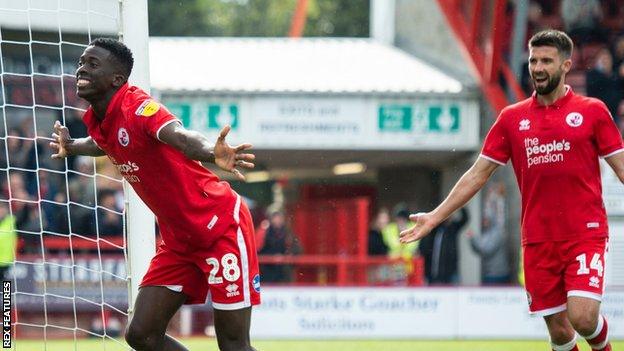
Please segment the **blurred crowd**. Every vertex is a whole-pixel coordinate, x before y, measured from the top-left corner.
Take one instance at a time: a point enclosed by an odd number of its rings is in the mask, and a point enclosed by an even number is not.
[[[42,241],[52,238],[59,238],[70,233],[93,239],[106,236],[121,236],[123,231],[123,189],[115,169],[106,158],[95,159],[88,157],[71,157],[66,160],[51,160],[51,150],[48,146],[52,120],[57,119],[62,120],[62,114],[49,118],[49,123],[43,123],[41,118],[37,124],[32,116],[23,116],[7,118],[7,135],[0,143],[0,169],[3,174],[0,177],[0,205],[7,207],[6,215],[13,218],[17,232],[17,244],[21,253],[41,253]],[[73,137],[86,136],[86,131],[80,119],[80,111],[66,110],[65,121]]]
[[[458,267],[459,259],[459,239],[463,232],[466,236],[474,253],[481,258],[481,282],[485,285],[502,285],[512,283],[512,259],[510,254],[509,235],[506,229],[505,185],[501,182],[494,182],[485,189],[480,235],[475,235],[475,228],[469,228],[470,213],[466,208],[462,208],[438,226],[432,230],[431,234],[419,241],[405,245],[399,242],[399,233],[414,224],[409,220],[410,212],[405,204],[397,204],[391,212],[385,208],[381,208],[374,217],[370,228],[368,240],[368,253],[372,256],[385,256],[391,259],[403,259],[406,263],[406,270],[382,270],[384,275],[395,274],[394,280],[399,282],[408,276],[410,264],[414,258],[421,258],[424,265],[424,273],[425,283],[432,285],[451,285],[458,284],[460,280]]]
[[[575,46],[572,59],[573,64],[571,72],[567,75],[567,82],[576,92],[601,99],[607,106],[621,130],[624,131],[623,117],[624,113],[624,2],[620,0],[561,0],[557,1],[541,0],[532,0],[529,5],[527,39],[538,31],[549,28],[564,30],[570,35],[574,42]],[[532,94],[532,88],[527,70],[525,69],[522,76],[522,84],[527,94]]]

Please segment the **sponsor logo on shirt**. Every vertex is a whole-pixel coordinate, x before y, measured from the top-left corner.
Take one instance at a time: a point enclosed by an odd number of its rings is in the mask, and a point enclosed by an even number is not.
[[[118,140],[120,144],[124,147],[128,146],[129,142],[130,142],[129,135],[126,129],[124,128],[119,128],[118,133]]]
[[[520,131],[529,130],[530,128],[530,120],[526,119],[524,119],[519,122],[519,129]]]
[[[587,228],[599,228],[599,223],[597,222],[588,222],[586,225]]]
[[[528,166],[529,167],[536,165],[556,163],[564,161],[564,154],[571,149],[571,143],[564,139],[559,141],[555,140],[545,143],[540,143],[539,138],[524,138],[524,146],[526,151]]]
[[[149,117],[154,115],[160,109],[160,105],[156,102],[152,100],[146,100],[139,106],[135,112],[136,115],[139,116]]]
[[[581,125],[583,122],[583,117],[580,113],[576,112],[570,112],[566,117],[566,122],[569,126],[573,127],[577,127]]]
[[[140,178],[133,172],[138,172],[140,168],[135,162],[129,161],[125,163],[120,164],[116,162],[113,158],[110,158],[112,162],[115,166],[119,172],[128,182],[133,183],[140,183]]]
[[[254,290],[259,293],[260,291],[260,275],[258,274],[257,273],[254,277],[252,282]]]
[[[227,285],[226,288],[225,288],[227,292],[226,296],[229,297],[233,297],[238,296],[240,295],[240,291],[238,291],[238,285],[234,283]]]

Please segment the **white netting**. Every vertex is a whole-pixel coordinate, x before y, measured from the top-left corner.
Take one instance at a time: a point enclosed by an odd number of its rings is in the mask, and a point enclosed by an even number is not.
[[[70,338],[74,340],[72,349],[78,349],[79,340],[86,337],[102,338],[102,349],[124,348],[117,338],[127,318],[128,291],[125,264],[127,256],[123,209],[124,204],[121,180],[108,160],[74,157],[62,161],[50,160],[51,151],[48,145],[54,121],[59,120],[68,127],[73,137],[86,136],[86,131],[80,119],[86,105],[75,96],[75,71],[78,58],[89,42],[99,36],[118,37],[120,25],[119,0],[0,0],[0,231],[4,221],[12,218],[16,221],[17,251],[13,268],[6,273],[8,279],[13,281],[15,314],[14,349],[19,350],[21,340],[40,340],[43,350],[49,349],[49,339]],[[0,256],[0,268],[8,265],[7,259]],[[0,246],[11,241],[0,239]]]

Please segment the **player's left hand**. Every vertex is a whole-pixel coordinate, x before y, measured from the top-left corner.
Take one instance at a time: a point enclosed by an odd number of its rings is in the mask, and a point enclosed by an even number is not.
[[[417,213],[409,216],[410,220],[415,223],[412,227],[401,232],[400,233],[400,242],[405,244],[411,242],[419,240],[423,238],[428,235],[435,226],[433,216],[429,213]]]
[[[228,124],[222,129],[214,147],[215,164],[224,170],[232,173],[240,180],[244,181],[245,177],[237,167],[248,169],[253,169],[255,166],[253,162],[255,159],[255,155],[247,153],[241,153],[241,152],[252,148],[252,145],[248,143],[243,144],[233,147],[226,143],[225,139],[231,128]]]

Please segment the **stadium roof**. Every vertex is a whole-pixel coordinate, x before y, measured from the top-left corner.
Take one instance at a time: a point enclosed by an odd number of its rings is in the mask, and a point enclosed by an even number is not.
[[[215,93],[319,93],[372,94],[453,94],[462,92],[464,88],[460,82],[428,64],[394,47],[384,45],[368,39],[338,38],[196,38],[151,37],[150,42],[150,67],[152,88],[162,91],[197,91]]]

